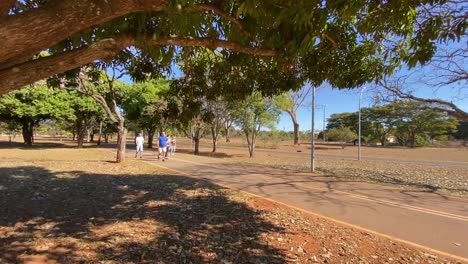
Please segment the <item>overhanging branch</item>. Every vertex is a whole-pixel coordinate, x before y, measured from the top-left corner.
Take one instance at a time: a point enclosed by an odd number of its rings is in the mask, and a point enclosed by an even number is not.
[[[396,87],[393,87],[382,82],[379,83],[383,88],[392,93],[398,97],[402,99],[407,99],[425,103],[438,105],[430,108],[438,111],[445,112],[450,115],[458,119],[463,120],[468,120],[468,113],[457,107],[454,103],[439,99],[427,98],[418,97],[413,95],[409,93],[405,93]]]
[[[7,16],[0,20],[0,37],[2,44],[0,51],[0,64],[7,62],[11,63],[17,58],[32,57],[36,54],[62,41],[75,33],[79,32],[91,27],[131,13],[146,11],[158,11],[163,9],[166,5],[166,0],[108,0],[104,1],[86,0],[49,0],[45,5],[35,9],[26,11],[19,15]],[[8,1],[2,0],[1,9],[9,6]]]
[[[201,5],[197,5],[196,9],[201,10],[207,11],[211,11],[226,19],[236,25],[237,25],[241,32],[258,43],[260,42],[260,40],[250,32],[248,31],[240,20],[226,12],[214,5],[210,4],[199,4]]]
[[[263,56],[274,56],[280,54],[276,50],[260,49],[249,46],[245,46],[234,42],[209,38],[190,38],[184,37],[154,38],[149,35],[138,36],[129,34],[122,34],[113,38],[101,40],[95,43],[90,46],[26,62],[22,64],[5,69],[0,70],[0,94],[2,94],[48,77],[68,71],[97,60],[102,60],[106,61],[110,60],[118,54],[123,49],[130,46],[192,46],[227,49],[242,53]]]
[[[15,5],[17,1],[15,0],[4,0],[0,1],[0,17],[5,16],[7,16],[10,9],[15,6]]]

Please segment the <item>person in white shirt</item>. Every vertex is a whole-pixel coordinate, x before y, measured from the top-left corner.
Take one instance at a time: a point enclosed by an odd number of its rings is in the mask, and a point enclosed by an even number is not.
[[[143,148],[144,143],[144,139],[142,135],[142,133],[138,133],[137,137],[135,138],[136,150],[135,158],[139,157],[138,156],[138,154],[140,154],[140,158],[142,158]]]
[[[176,138],[175,136],[171,136],[170,139],[170,155],[174,155],[176,150]]]

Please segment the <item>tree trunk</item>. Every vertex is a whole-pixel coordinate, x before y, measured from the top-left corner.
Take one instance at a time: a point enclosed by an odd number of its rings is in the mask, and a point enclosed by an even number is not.
[[[86,131],[87,131],[84,120],[80,119],[77,119],[76,124],[76,133],[78,144],[78,148],[82,148],[83,146],[85,135]]]
[[[194,144],[194,155],[199,155],[200,151],[199,153],[200,137],[200,128],[196,127],[196,128],[192,130],[192,140]]]
[[[89,130],[88,126],[86,126],[86,141],[87,143],[91,142],[91,137],[90,128]]]
[[[293,123],[294,127],[294,145],[300,145],[300,141],[299,128],[299,124],[297,123]]]
[[[148,148],[151,149],[153,148],[153,144],[154,136],[156,129],[149,129],[147,130],[148,136]]]
[[[231,142],[230,135],[230,128],[231,126],[225,123],[224,125],[226,136],[226,141],[227,143]]]
[[[254,157],[255,143],[255,136],[253,132],[252,135],[246,130],[244,131],[247,139],[249,153],[249,157],[252,158]],[[252,138],[249,137],[252,136]]]
[[[98,138],[97,145],[99,146],[101,143],[102,131],[102,127],[103,125],[101,120],[99,126]]]
[[[117,152],[117,158],[116,162],[119,163],[123,162],[125,160],[126,144],[127,130],[124,126],[124,122],[120,122],[118,128],[118,133]]]
[[[248,147],[249,151],[249,157],[252,158],[254,157],[254,146],[250,144],[249,145]]]
[[[105,143],[109,143],[109,134],[107,133],[104,134]]]
[[[24,121],[22,125],[22,133],[24,141],[24,144],[30,147],[32,146],[33,142],[33,122],[28,121]]]
[[[297,121],[296,112],[291,110],[287,110],[289,111],[286,111],[290,116],[293,123],[294,131],[294,145],[300,145],[299,125],[299,124]]]
[[[212,126],[211,128],[212,136],[212,140],[213,146],[212,151],[213,153],[216,152],[217,148],[219,132],[217,128]]]
[[[193,138],[194,142],[194,153],[195,155],[199,155],[199,148],[200,138],[197,136]]]
[[[231,142],[230,134],[230,130],[229,127],[226,131],[226,142],[229,143]]]
[[[380,139],[381,146],[385,146],[386,139],[386,135],[383,135]]]
[[[410,144],[411,148],[415,148],[416,144],[415,141],[416,141],[415,137],[416,139],[416,133],[410,133]]]

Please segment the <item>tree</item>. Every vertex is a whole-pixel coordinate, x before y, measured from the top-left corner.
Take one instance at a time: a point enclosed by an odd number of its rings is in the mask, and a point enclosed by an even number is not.
[[[356,139],[358,137],[356,133],[352,131],[349,127],[341,127],[337,128],[333,128],[327,131],[327,135],[330,141],[338,141],[342,143],[342,147],[344,150],[346,142]]]
[[[110,119],[118,133],[116,162],[119,163],[124,161],[125,157],[126,145],[127,129],[125,126],[125,118],[121,112],[120,104],[122,100],[122,92],[129,86],[117,80],[124,75],[121,69],[117,74],[118,68],[112,64],[108,67],[112,75],[92,67],[79,69],[78,75],[75,75],[75,80],[70,80],[64,85],[72,88],[81,93],[90,97],[103,108],[108,118]],[[107,69],[106,64],[103,68]]]
[[[357,113],[352,113],[346,112],[344,113],[340,113],[332,114],[327,120],[327,130],[343,127],[348,127],[352,128],[353,131],[357,131],[358,117]]]
[[[12,121],[14,120],[3,120],[3,122],[0,122],[0,132],[1,130],[4,134],[5,132],[8,134],[9,138],[9,142],[12,142],[21,131],[21,127],[19,123]]]
[[[291,118],[293,124],[294,132],[294,145],[299,145],[300,143],[299,123],[297,120],[297,111],[300,107],[304,106],[304,102],[309,95],[311,91],[311,86],[306,86],[296,91],[292,90],[284,94],[278,98],[280,104],[281,110],[286,112]]]
[[[455,131],[451,131],[456,133],[453,134],[453,135],[456,139],[467,140],[468,140],[468,121],[463,121],[459,122],[456,132]]]
[[[236,124],[241,128],[245,135],[248,143],[249,156],[253,158],[256,145],[256,140],[259,132],[262,127],[266,127],[272,129],[274,128],[274,124],[279,121],[280,107],[274,98],[269,98],[263,97],[260,93],[256,92],[244,100],[238,103],[237,111],[233,113],[236,119]]]
[[[417,138],[426,139],[432,139],[438,136],[447,135],[456,130],[459,121],[433,109],[421,107],[421,103],[417,102],[407,102],[405,108],[401,108],[403,118],[400,121],[397,126],[396,135],[399,142],[404,146],[408,145],[412,147],[417,147]]]
[[[20,90],[9,93],[0,98],[0,120],[7,121],[10,125],[15,124],[21,124],[24,143],[28,146],[32,146],[34,139],[34,128],[38,126],[40,122],[50,118],[65,119],[73,119],[73,112],[67,100],[68,96],[67,92],[48,88],[45,84],[38,84],[34,85],[28,86]]]
[[[280,68],[290,65],[295,61],[302,65],[307,77],[317,83],[327,80],[335,87],[354,87],[376,78],[396,67],[403,61],[412,64],[428,61],[434,52],[435,42],[458,37],[464,33],[463,17],[449,16],[442,12],[426,12],[453,5],[453,1],[435,0],[377,2],[370,0],[346,2],[320,2],[305,0],[252,1],[248,0],[233,1],[169,0],[109,0],[105,1],[87,0],[76,1],[72,0],[5,0],[0,2],[0,38],[2,42],[0,53],[0,88],[3,93],[99,60],[109,62],[113,60],[131,65],[134,69],[131,74],[136,79],[158,72],[161,68],[168,67],[181,50],[173,46],[221,48],[226,58],[236,53],[276,57]],[[51,56],[39,58],[33,56],[45,50],[51,51]],[[289,86],[281,88],[289,91]]]
[[[70,120],[70,121],[74,122],[74,127],[77,138],[78,148],[82,148],[85,137],[91,128],[92,124],[96,119],[100,119],[104,114],[102,108],[90,97],[84,95],[72,90],[67,92],[69,92],[69,96],[67,99],[68,102],[73,111],[73,115]]]
[[[146,131],[148,139],[148,148],[152,148],[154,136],[159,127],[161,131],[167,124],[167,93],[171,83],[165,79],[158,79],[134,84],[128,89],[125,92],[123,103],[123,107],[127,120],[131,122],[134,122],[137,127]]]
[[[407,106],[403,104],[394,103],[376,107],[368,108],[361,109],[365,120],[370,123],[370,127],[372,136],[379,140],[382,146],[385,146],[387,139],[388,135],[394,130],[396,126],[404,116],[401,108],[405,108]],[[369,133],[368,129],[365,129],[366,132]],[[363,126],[367,128],[369,126]]]

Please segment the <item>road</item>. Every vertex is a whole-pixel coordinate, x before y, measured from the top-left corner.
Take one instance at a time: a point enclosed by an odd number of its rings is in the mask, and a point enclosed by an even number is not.
[[[468,167],[468,162],[437,161],[427,160],[418,160],[400,159],[386,158],[370,157],[362,156],[362,160],[381,161],[403,163],[409,163],[420,164],[433,165],[455,167]],[[277,150],[256,148],[256,152],[270,153],[279,154],[285,154],[289,155],[306,157],[310,157],[311,153],[301,152],[285,151]],[[326,158],[341,159],[356,160],[358,156],[340,155],[324,154],[316,153],[316,157]],[[239,147],[233,146],[218,146],[218,151],[222,151],[222,149],[228,149],[245,150],[246,148]],[[190,147],[190,144],[184,143],[179,143],[177,146]],[[205,144],[201,144],[200,147],[211,148],[211,145]]]
[[[409,190],[386,185],[380,185],[331,177],[323,177],[306,173],[229,162],[225,160],[215,159],[178,153],[165,162],[152,160],[148,162],[164,167],[189,176],[207,180],[228,187],[244,191],[299,208],[303,210],[335,219],[382,235],[427,249],[431,249],[440,254],[460,256],[461,260],[468,263],[468,199],[448,196],[417,190]]]

